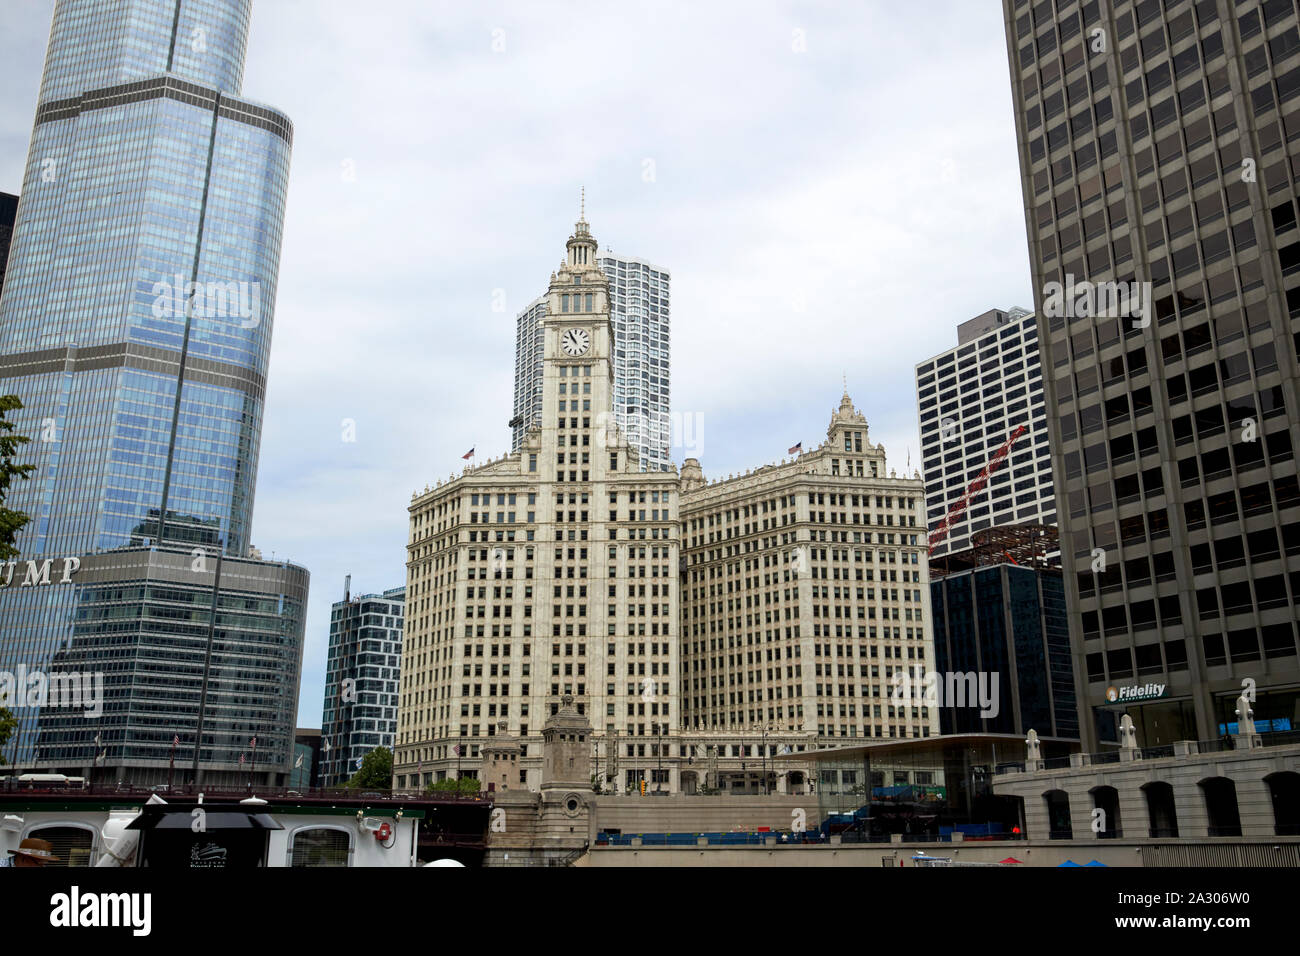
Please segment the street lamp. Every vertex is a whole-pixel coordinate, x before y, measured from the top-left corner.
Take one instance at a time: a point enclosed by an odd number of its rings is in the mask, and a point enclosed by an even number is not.
[[[192,764],[192,782],[196,788],[201,787],[200,770],[200,754],[203,736],[212,659],[224,552],[224,541],[218,539],[217,544],[217,557],[213,582],[212,597],[201,684],[196,733]],[[161,542],[166,498],[164,493],[164,507],[160,518],[159,539]]]
[[[770,795],[770,788],[766,768],[766,758],[767,754],[766,741],[766,735],[770,728],[770,725],[764,724],[762,734],[762,769],[765,795]]]
[[[763,791],[765,795],[770,795],[770,788],[766,768],[766,734],[772,729],[771,722],[754,724],[754,730],[761,733],[761,770],[763,782]]]
[[[660,792],[662,773],[662,733],[663,725],[656,722],[653,726],[656,736],[656,750],[658,761],[658,768],[656,774],[656,793]]]

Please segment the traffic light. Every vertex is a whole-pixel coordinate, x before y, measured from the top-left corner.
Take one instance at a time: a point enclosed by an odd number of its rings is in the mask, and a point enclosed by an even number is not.
[[[640,795],[643,796],[646,794],[646,782],[644,779],[640,781]]]

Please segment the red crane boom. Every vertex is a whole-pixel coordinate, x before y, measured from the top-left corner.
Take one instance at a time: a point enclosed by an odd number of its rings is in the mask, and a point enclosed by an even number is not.
[[[967,509],[971,501],[986,485],[991,475],[1002,465],[1009,453],[1012,445],[1026,432],[1026,426],[1020,425],[994,454],[981,472],[968,487],[962,497],[958,500],[930,534],[928,553],[932,553],[934,547],[946,537],[952,525]]]

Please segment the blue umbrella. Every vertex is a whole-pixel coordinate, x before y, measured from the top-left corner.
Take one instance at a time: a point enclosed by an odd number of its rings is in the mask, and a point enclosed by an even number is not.
[[[1071,860],[1067,860],[1062,863],[1057,866],[1059,867],[1081,867],[1081,864],[1076,863]]]
[[[1099,862],[1094,859],[1084,866],[1091,867],[1106,867],[1107,865],[1103,863]]]

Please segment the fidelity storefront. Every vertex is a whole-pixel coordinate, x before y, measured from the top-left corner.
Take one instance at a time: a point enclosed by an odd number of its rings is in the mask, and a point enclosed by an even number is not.
[[[1110,685],[1105,689],[1103,702],[1094,706],[1100,740],[1107,743],[1118,743],[1118,728],[1122,716],[1127,713],[1131,718],[1137,733],[1138,746],[1144,748],[1168,746],[1177,740],[1200,740],[1196,725],[1194,705],[1190,694],[1171,696],[1168,678],[1162,677],[1145,682],[1135,681]],[[1212,696],[1215,720],[1212,732],[1217,738],[1238,734],[1237,701],[1243,692],[1250,691],[1254,698],[1252,709],[1256,732],[1261,734],[1292,733],[1300,728],[1300,687],[1262,689],[1257,690],[1243,680],[1242,687],[1214,692]]]
[[[1198,738],[1194,706],[1190,695],[1171,697],[1168,679],[1163,677],[1148,681],[1135,681],[1113,684],[1105,688],[1103,702],[1094,707],[1100,741],[1115,744],[1119,739],[1118,729],[1122,716],[1128,713],[1136,730],[1138,745],[1143,748],[1167,746],[1178,740],[1194,740]]]

